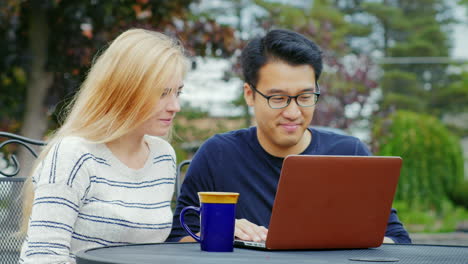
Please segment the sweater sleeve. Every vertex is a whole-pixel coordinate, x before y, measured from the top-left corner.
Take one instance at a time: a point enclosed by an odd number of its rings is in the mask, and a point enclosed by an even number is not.
[[[411,240],[408,234],[403,225],[398,218],[396,210],[392,208],[390,214],[387,224],[387,228],[385,232],[385,236],[390,238],[396,243],[411,243]],[[363,156],[368,156],[372,155],[368,147],[362,141],[357,138],[353,137],[347,137],[353,139],[352,144],[348,144],[349,146],[353,146],[352,151],[352,155]],[[345,144],[341,145],[346,147]],[[347,148],[350,149],[352,148]]]
[[[386,228],[385,236],[390,238],[396,243],[412,243],[408,233],[403,226],[403,225],[399,220],[398,218],[396,209],[392,209],[391,212],[387,225],[387,230]]]
[[[398,218],[396,209],[392,208],[387,225],[385,236],[390,238],[396,243],[412,243],[408,233],[405,229],[403,225]],[[365,144],[358,140],[356,145],[355,152],[356,155],[371,155],[371,153]]]
[[[74,263],[74,257],[70,252],[70,242],[73,234],[75,221],[76,221],[85,193],[89,185],[89,173],[83,163],[88,159],[96,158],[91,154],[78,151],[79,146],[75,142],[68,140],[63,140],[53,146],[48,154],[36,171],[32,181],[35,185],[34,198],[30,219],[27,238],[23,246],[20,262],[41,264],[42,263]]]
[[[372,155],[372,154],[367,146],[363,142],[356,138],[355,152],[354,155],[361,156],[368,156]]]
[[[190,164],[183,183],[181,187],[180,195],[177,199],[177,203],[173,218],[173,224],[171,232],[167,240],[169,242],[176,242],[188,235],[180,222],[180,215],[181,211],[184,207],[191,206],[199,207],[198,191],[215,191],[211,166],[215,166],[217,161],[213,159],[212,151],[210,151],[210,143],[208,140],[197,152]],[[195,213],[186,212],[184,219],[185,223],[190,228],[193,233],[196,233],[200,231],[200,220],[197,214]]]

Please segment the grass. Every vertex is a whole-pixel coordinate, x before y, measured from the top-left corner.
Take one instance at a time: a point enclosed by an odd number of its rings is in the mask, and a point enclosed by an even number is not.
[[[397,201],[392,205],[398,212],[398,216],[410,233],[416,233],[420,232],[429,233],[443,233],[456,231],[457,225],[462,222],[468,221],[468,211],[466,208],[455,206],[449,201],[444,201],[441,208],[437,211],[435,209],[429,210],[419,209],[414,206],[410,208],[406,202]]]

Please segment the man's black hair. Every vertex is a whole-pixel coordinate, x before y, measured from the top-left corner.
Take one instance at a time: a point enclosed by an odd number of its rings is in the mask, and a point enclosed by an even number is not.
[[[300,34],[289,30],[281,29],[270,30],[264,37],[258,37],[250,41],[243,50],[241,56],[241,64],[245,82],[252,85],[256,86],[258,81],[260,68],[271,61],[278,60],[294,66],[299,65],[309,65],[314,69],[316,82],[318,80],[322,70],[322,53],[319,47],[312,41]]]

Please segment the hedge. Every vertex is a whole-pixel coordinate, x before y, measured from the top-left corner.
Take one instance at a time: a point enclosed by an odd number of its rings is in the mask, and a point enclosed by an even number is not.
[[[410,207],[416,207],[420,209],[434,209],[440,211],[443,201],[449,200],[457,185],[463,183],[464,173],[463,155],[460,140],[454,135],[437,119],[431,116],[405,111],[397,111],[391,115],[376,122],[372,132],[374,154],[385,156],[400,156],[404,159],[395,200],[407,202]]]

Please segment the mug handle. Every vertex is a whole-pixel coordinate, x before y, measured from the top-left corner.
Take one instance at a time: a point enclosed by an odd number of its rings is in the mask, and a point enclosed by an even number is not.
[[[191,210],[195,211],[199,216],[200,214],[200,207],[188,206],[184,208],[183,208],[180,214],[180,221],[182,225],[182,226],[189,235],[194,238],[197,242],[201,242],[201,240],[199,236],[195,235],[185,223],[184,218],[186,212],[190,210]]]

